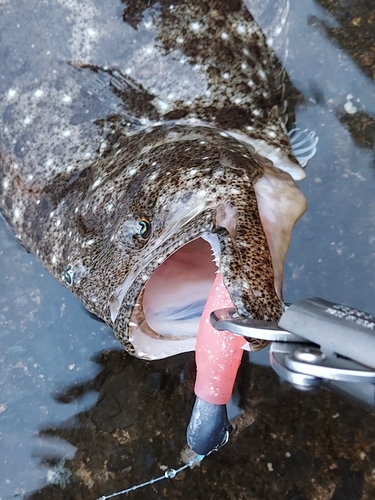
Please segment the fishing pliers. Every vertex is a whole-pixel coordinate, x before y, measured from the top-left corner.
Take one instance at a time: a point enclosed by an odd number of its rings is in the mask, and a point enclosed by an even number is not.
[[[347,306],[316,298],[309,298],[287,306],[278,323],[235,317],[234,310],[224,309],[212,312],[210,318],[211,326],[220,331],[228,331],[246,338],[252,338],[270,341],[269,360],[271,366],[280,377],[299,389],[306,391],[322,386],[345,394],[368,407],[375,409],[375,317]],[[231,428],[228,418],[225,405],[210,405],[197,398],[187,432],[188,443],[197,453],[204,454],[219,448],[228,441]],[[202,432],[205,425],[207,430]]]

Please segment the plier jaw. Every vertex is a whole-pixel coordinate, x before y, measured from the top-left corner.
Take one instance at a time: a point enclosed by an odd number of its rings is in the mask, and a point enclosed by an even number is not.
[[[257,320],[250,318],[243,318],[235,317],[235,309],[219,309],[212,312],[210,316],[210,323],[217,331],[229,331],[236,335],[242,336],[248,339],[253,339],[266,340],[272,342],[309,342],[302,337],[283,329],[277,324],[269,321]]]

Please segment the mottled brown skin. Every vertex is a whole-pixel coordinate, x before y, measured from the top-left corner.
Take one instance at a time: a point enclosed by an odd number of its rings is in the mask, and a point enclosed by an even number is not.
[[[174,75],[173,96],[163,101],[170,74],[146,55],[148,50],[135,54],[125,47],[124,64],[117,73],[82,60],[72,68],[69,77],[80,81],[82,74],[89,81],[94,73],[104,85],[101,92],[121,97],[121,117],[77,127],[74,137],[51,136],[51,144],[41,138],[45,132],[43,120],[37,121],[29,139],[21,144],[23,130],[13,129],[10,120],[4,138],[0,176],[0,204],[2,212],[25,247],[37,255],[47,269],[63,283],[66,266],[71,264],[73,277],[71,288],[89,310],[106,321],[129,352],[133,350],[128,338],[128,323],[135,303],[146,281],[161,262],[184,244],[210,231],[218,235],[222,254],[220,267],[225,284],[240,315],[277,321],[282,313],[282,303],[275,291],[272,263],[260,218],[253,184],[263,175],[262,159],[251,146],[222,132],[229,129],[244,134],[252,140],[262,140],[294,162],[285,127],[284,72],[254,21],[241,2],[197,1],[191,2],[159,2],[153,6],[128,2],[124,17],[129,24],[138,27],[135,36],[144,29],[141,19],[151,19],[157,53],[168,59],[169,54],[183,58],[199,77],[197,81],[187,81],[183,73]],[[188,203],[195,195],[205,199],[205,207],[187,223],[179,227],[159,245],[154,257],[133,281],[124,298],[117,319],[112,322],[109,305],[117,300],[116,290],[134,268],[141,266],[153,242],[162,236],[174,205]],[[238,218],[236,239],[216,223],[216,211],[223,202],[236,207]],[[146,242],[133,230],[144,216],[150,221],[153,230]],[[92,130],[96,126],[96,133],[106,136],[106,143],[86,161],[83,153],[99,142]],[[6,112],[19,113],[22,106],[30,106],[30,117],[40,116],[27,96]],[[46,158],[55,151],[56,155],[52,168]]]
[[[89,310],[108,323],[127,350],[133,350],[127,339],[127,327],[134,304],[144,285],[142,280],[135,281],[125,298],[119,316],[113,324],[108,307],[111,297],[103,294],[103,288],[114,291],[125,279],[136,260],[142,262],[152,240],[162,235],[170,207],[165,205],[166,197],[176,201],[189,199],[194,191],[204,190],[211,205],[190,223],[182,228],[158,250],[157,256],[165,259],[184,244],[209,231],[218,233],[222,253],[221,266],[224,281],[240,314],[277,321],[281,312],[281,304],[275,292],[272,264],[266,240],[259,217],[256,199],[252,183],[257,181],[262,174],[262,167],[248,146],[209,128],[172,127],[168,129],[162,127],[136,137],[120,137],[117,147],[111,147],[110,154],[105,154],[78,176],[60,180],[51,191],[48,185],[41,195],[41,202],[30,206],[28,214],[32,221],[30,238],[34,238],[36,242],[30,250],[48,255],[49,237],[54,230],[54,217],[65,217],[65,231],[79,236],[79,242],[73,237],[66,240],[59,275],[63,276],[66,264],[71,264],[74,274],[71,288]],[[225,228],[215,227],[216,207],[227,201],[237,208],[239,220],[236,242],[232,240]],[[148,241],[133,240],[133,234],[127,235],[123,228],[124,219],[137,221],[144,217],[152,221],[152,235]],[[192,178],[191,185],[186,186],[188,171],[174,168],[179,162],[199,171]],[[138,172],[133,175],[128,189],[115,189],[108,194],[108,185],[125,186],[129,181],[128,171],[133,167]],[[147,182],[148,176],[156,171],[168,183]],[[160,263],[155,258],[142,273],[150,276]],[[152,148],[151,144],[161,142],[167,134],[177,139]],[[93,191],[92,184],[99,174],[104,181]],[[98,210],[104,203],[113,204],[113,211]],[[242,285],[246,281],[251,286],[248,291]],[[259,289],[259,297],[254,298],[253,291]],[[232,189],[238,189],[239,194],[231,195]],[[63,214],[58,210],[63,200]],[[88,247],[86,242],[95,240]],[[244,270],[245,262],[250,271]],[[81,271],[83,265],[88,271]]]

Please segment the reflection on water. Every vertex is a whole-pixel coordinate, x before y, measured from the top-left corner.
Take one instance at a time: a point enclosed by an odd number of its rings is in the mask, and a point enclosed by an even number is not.
[[[21,248],[3,222],[1,226],[0,288],[3,292],[0,299],[0,319],[1,323],[0,338],[0,433],[0,497],[8,497],[16,492],[29,491],[45,483],[48,468],[38,468],[40,457],[51,456],[56,463],[61,457],[74,457],[76,448],[62,439],[38,436],[37,429],[46,425],[58,425],[85,409],[91,407],[97,401],[97,393],[87,391],[81,399],[76,399],[68,405],[62,405],[53,395],[63,387],[71,386],[96,375],[98,368],[90,359],[96,351],[117,346],[109,329],[88,317],[79,303],[48,274],[34,258]]]
[[[0,290],[6,290],[0,298],[0,498],[29,495],[31,499],[92,498],[159,476],[164,466],[177,468],[185,442],[185,430],[191,408],[194,367],[191,354],[155,363],[145,363],[123,354],[106,327],[86,315],[78,302],[49,276],[35,260],[20,247],[1,220]],[[286,301],[316,295],[375,313],[374,161],[375,111],[375,11],[372,0],[365,2],[293,0],[290,5],[289,50],[286,66],[293,83],[304,97],[297,96],[297,126],[315,130],[320,138],[318,153],[308,167],[308,177],[302,184],[310,209],[297,226],[286,266],[285,295]],[[294,500],[317,499],[349,500],[375,497],[374,421],[371,414],[327,393],[301,394],[279,385],[275,375],[265,368],[243,365],[236,389],[241,396],[240,406],[245,410],[237,419],[237,432],[226,447],[203,462],[200,467],[184,472],[175,479],[132,494],[130,498],[168,498],[227,499],[269,498]],[[67,482],[66,487],[48,484]],[[118,17],[123,14],[119,2]]]

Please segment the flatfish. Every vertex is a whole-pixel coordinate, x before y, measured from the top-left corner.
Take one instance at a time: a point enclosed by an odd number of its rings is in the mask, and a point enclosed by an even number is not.
[[[46,269],[78,297],[89,311],[105,321],[128,352],[144,359],[158,359],[194,349],[199,321],[218,269],[238,315],[277,322],[283,310],[282,291],[283,266],[293,227],[306,208],[305,199],[295,182],[305,175],[292,149],[286,127],[285,72],[253,18],[241,1],[129,1],[125,3],[63,0],[45,4],[35,1],[6,1],[1,4],[0,29],[4,42],[0,49],[0,122],[0,209],[20,242],[42,262]],[[301,164],[313,148],[301,147]]]

